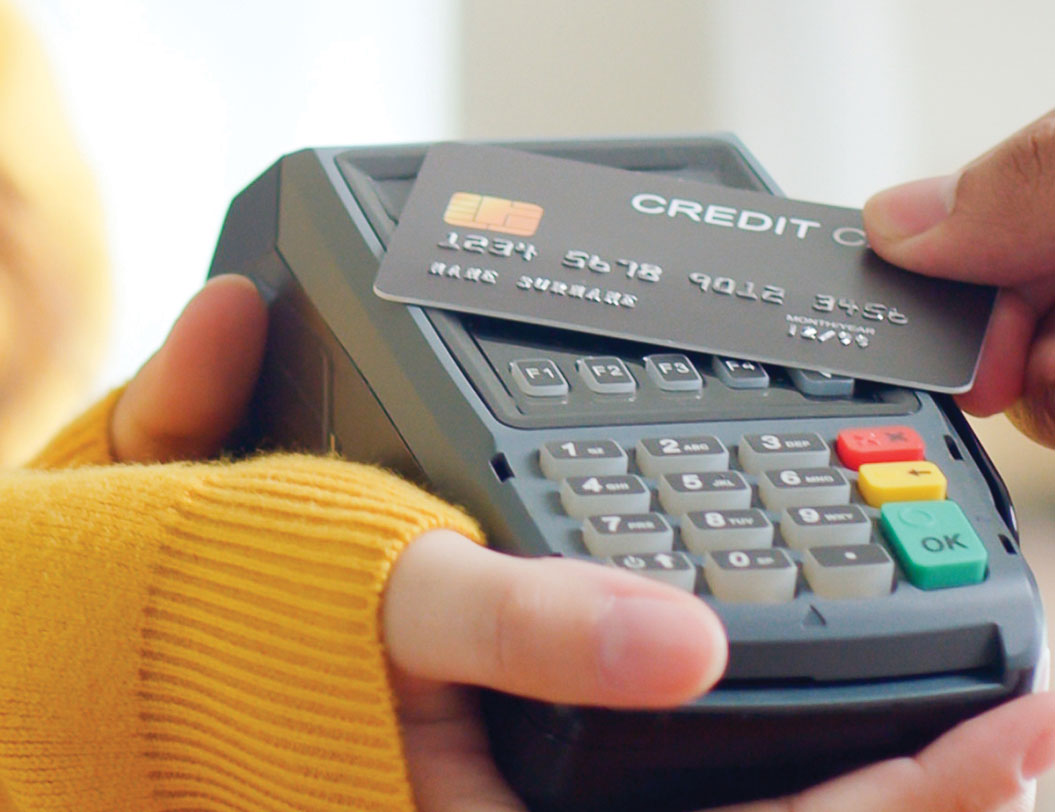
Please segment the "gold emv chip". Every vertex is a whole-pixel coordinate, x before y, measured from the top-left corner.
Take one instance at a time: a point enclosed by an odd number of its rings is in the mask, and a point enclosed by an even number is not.
[[[459,192],[452,195],[444,214],[444,222],[456,226],[489,230],[519,236],[531,236],[537,231],[544,209],[536,204],[465,192]]]

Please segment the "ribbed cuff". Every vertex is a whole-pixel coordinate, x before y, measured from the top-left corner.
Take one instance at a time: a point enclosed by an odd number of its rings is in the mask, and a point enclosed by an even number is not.
[[[426,530],[447,527],[480,542],[477,525],[460,511],[383,470],[330,458],[276,454],[233,463],[108,466],[59,472],[14,472],[7,476],[11,509],[0,516],[0,529],[11,556],[0,560],[0,709],[8,731],[0,739],[0,778],[21,808],[91,812],[179,808],[269,810],[410,812],[414,804],[380,630],[380,610],[388,574],[403,547]]]
[[[414,807],[380,629],[381,596],[393,565],[406,544],[428,529],[449,528],[480,541],[479,529],[467,516],[404,481],[373,468],[332,459],[278,455],[210,469],[168,519],[173,544],[163,544],[143,630],[141,714],[151,746],[148,759],[156,793],[171,797],[209,792],[229,803],[259,808],[270,799],[277,807],[310,810],[364,809],[406,812]]]

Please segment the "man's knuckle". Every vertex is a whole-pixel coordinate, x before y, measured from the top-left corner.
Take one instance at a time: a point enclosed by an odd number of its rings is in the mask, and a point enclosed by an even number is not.
[[[1025,186],[1029,190],[1048,185],[1055,177],[1055,110],[1032,124],[1008,142],[1007,159],[1007,167],[1019,185]]]

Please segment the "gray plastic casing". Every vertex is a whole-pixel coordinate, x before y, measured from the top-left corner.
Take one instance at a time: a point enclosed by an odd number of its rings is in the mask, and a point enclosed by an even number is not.
[[[754,395],[672,409],[640,412],[622,402],[608,414],[603,403],[568,414],[525,398],[509,385],[506,371],[473,330],[474,323],[456,315],[383,301],[372,293],[372,281],[399,206],[424,153],[423,146],[307,150],[284,157],[233,202],[209,274],[242,273],[253,278],[272,308],[268,355],[256,405],[253,442],[331,452],[398,470],[467,509],[482,522],[494,547],[517,555],[586,557],[578,522],[562,514],[555,488],[539,471],[538,448],[547,440],[611,438],[630,450],[640,437],[712,434],[732,449],[747,432],[817,432],[830,441],[845,426],[911,424],[927,441],[928,456],[949,478],[949,496],[959,502],[989,551],[989,572],[981,585],[925,592],[909,584],[899,570],[893,595],[876,599],[827,601],[803,589],[787,604],[759,606],[715,602],[701,583],[699,593],[718,611],[730,639],[730,664],[722,685],[684,709],[683,713],[785,716],[814,711],[829,715],[935,705],[972,712],[1030,689],[1043,641],[1042,611],[1035,583],[1018,549],[1012,510],[994,470],[951,400],[921,392],[879,393],[873,403],[834,402],[787,395],[774,405]],[[774,185],[735,137],[720,135],[697,139],[538,143],[521,146],[557,155],[776,191]],[[574,744],[574,729],[595,711],[573,719],[565,708],[526,709],[540,728],[570,720],[568,730],[546,733]],[[563,362],[582,354],[579,337],[562,333],[544,348]],[[638,375],[639,347],[614,341]],[[511,342],[530,344],[535,335],[510,327]],[[703,392],[720,390],[709,378]]]

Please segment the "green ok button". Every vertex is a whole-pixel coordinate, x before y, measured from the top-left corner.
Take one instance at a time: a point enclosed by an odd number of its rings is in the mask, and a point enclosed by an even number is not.
[[[978,583],[984,580],[987,566],[987,551],[959,506],[954,502],[947,500],[940,501],[890,502],[882,505],[880,519],[881,526],[910,582],[921,589],[933,589]]]

